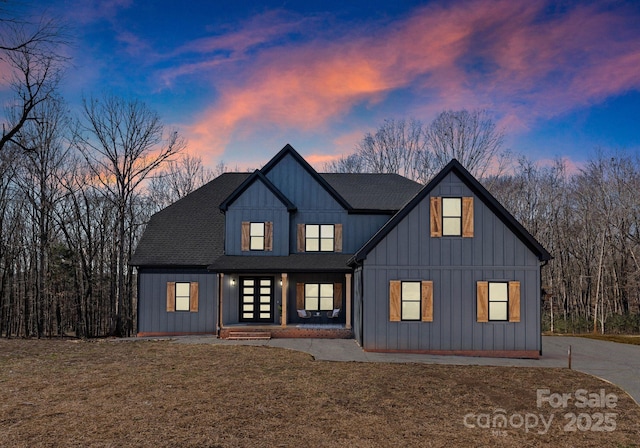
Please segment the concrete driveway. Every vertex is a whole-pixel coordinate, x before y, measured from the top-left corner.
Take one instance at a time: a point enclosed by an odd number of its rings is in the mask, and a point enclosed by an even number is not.
[[[263,345],[285,348],[309,353],[317,360],[368,362],[430,363],[435,364],[511,366],[546,367],[568,367],[568,347],[572,347],[572,368],[579,371],[604,379],[624,389],[640,405],[640,346],[602,341],[577,337],[549,336],[543,337],[543,356],[537,360],[451,356],[392,353],[372,353],[363,351],[353,339],[273,339],[266,341],[230,341],[208,337],[185,337],[175,338],[178,343],[201,343]]]

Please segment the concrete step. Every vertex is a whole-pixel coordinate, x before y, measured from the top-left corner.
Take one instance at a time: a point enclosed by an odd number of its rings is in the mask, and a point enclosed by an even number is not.
[[[230,331],[227,339],[232,340],[267,340],[271,339],[271,333],[264,331]]]

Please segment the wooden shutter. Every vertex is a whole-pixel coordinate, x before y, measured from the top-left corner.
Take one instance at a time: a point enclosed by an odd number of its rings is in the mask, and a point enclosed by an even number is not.
[[[488,322],[488,281],[477,281],[477,322]]]
[[[509,298],[508,296],[509,304],[509,322],[520,322],[520,281],[510,281],[509,284]]]
[[[390,321],[396,322],[401,320],[401,316],[400,312],[401,306],[401,281],[390,281],[389,295],[390,317]]]
[[[462,237],[474,237],[474,214],[473,197],[462,197]]]
[[[422,295],[421,299],[422,303],[422,316],[421,320],[424,322],[433,322],[433,281],[422,281],[421,283]]]
[[[175,282],[167,282],[166,305],[166,311],[169,312],[174,312],[175,310]]]
[[[241,251],[249,251],[250,249],[250,222],[243,221],[242,223],[241,232]]]
[[[430,197],[430,233],[431,237],[442,237],[442,202],[441,197]]]
[[[297,283],[296,286],[296,309],[299,310],[304,310],[305,308],[305,301],[304,292],[305,288],[304,287],[304,283]]]
[[[334,284],[334,288],[333,305],[334,309],[338,309],[342,307],[342,283],[336,283]]]
[[[300,252],[305,252],[305,224],[298,224],[297,229],[297,251]]]
[[[267,251],[272,251],[273,249],[273,223],[271,222],[265,222],[265,237],[264,250]]]
[[[338,253],[342,252],[343,239],[342,234],[343,227],[342,224],[335,224],[334,229],[334,252],[338,252]]]
[[[198,312],[198,302],[199,298],[198,297],[199,289],[198,282],[191,282],[190,285],[190,299],[189,308],[190,312]]]

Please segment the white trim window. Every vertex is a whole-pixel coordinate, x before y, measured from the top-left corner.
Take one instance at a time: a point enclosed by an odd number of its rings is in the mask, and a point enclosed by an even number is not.
[[[488,321],[508,321],[509,295],[508,282],[488,282]]]
[[[329,311],[334,309],[334,283],[305,283],[304,310],[315,311]]]
[[[175,282],[175,311],[190,311],[190,294],[191,284],[188,282]]]
[[[421,318],[421,281],[403,281],[401,287],[401,320],[406,321],[419,321]]]
[[[250,250],[254,251],[263,251],[265,248],[265,222],[250,222]]]
[[[334,252],[335,244],[335,226],[332,224],[306,224],[305,229],[305,252]]]
[[[462,236],[462,198],[459,197],[455,198],[450,198],[442,197],[442,232],[443,236]]]

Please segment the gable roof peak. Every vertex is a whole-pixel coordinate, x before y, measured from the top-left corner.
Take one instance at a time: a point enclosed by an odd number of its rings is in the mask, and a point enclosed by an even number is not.
[[[226,212],[231,204],[251,185],[255,182],[258,181],[262,182],[278,199],[283,205],[287,207],[287,210],[291,212],[296,210],[297,208],[266,176],[259,170],[255,170],[252,174],[247,177],[220,205],[219,207],[221,211]]]
[[[303,158],[288,142],[278,154],[277,154],[259,171],[266,176],[285,156],[289,155],[306,171],[310,174],[312,178],[322,186],[344,209],[348,210],[352,209],[351,205]]]

